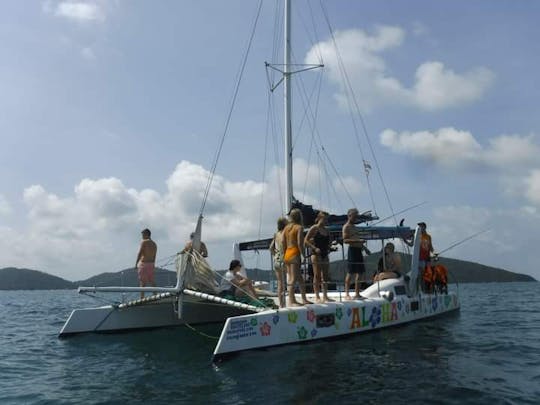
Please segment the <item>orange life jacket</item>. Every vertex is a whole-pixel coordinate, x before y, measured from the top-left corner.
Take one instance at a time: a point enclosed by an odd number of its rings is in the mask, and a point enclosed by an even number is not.
[[[443,265],[441,264],[437,264],[434,268],[433,272],[434,274],[434,281],[438,282],[442,284],[446,285],[448,281],[448,272],[447,268]]]
[[[434,272],[431,266],[428,263],[425,268],[422,275],[423,280],[426,284],[430,284],[433,283],[434,279]]]

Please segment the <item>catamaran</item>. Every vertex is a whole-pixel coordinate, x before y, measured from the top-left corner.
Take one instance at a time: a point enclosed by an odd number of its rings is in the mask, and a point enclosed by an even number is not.
[[[60,332],[61,337],[87,332],[112,332],[138,329],[220,322],[225,323],[214,353],[214,361],[236,352],[251,349],[304,342],[365,332],[436,316],[459,310],[460,305],[458,295],[454,292],[443,293],[425,292],[420,288],[420,275],[419,260],[421,232],[419,228],[413,229],[403,226],[370,226],[369,223],[379,218],[367,212],[360,216],[356,229],[359,236],[366,241],[400,239],[413,240],[413,247],[409,273],[400,277],[377,281],[360,293],[360,299],[346,300],[340,289],[328,293],[334,302],[309,304],[301,307],[278,308],[279,298],[270,296],[275,305],[261,306],[225,298],[218,296],[214,274],[197,251],[200,241],[203,215],[201,210],[193,241],[194,251],[178,256],[176,261],[177,281],[175,287],[80,287],[78,292],[105,292],[109,293],[152,292],[152,296],[115,305],[73,310]],[[286,175],[285,200],[286,212],[299,205],[304,212],[304,217],[314,217],[312,208],[298,203],[293,197],[292,176],[291,76],[299,71],[292,71],[291,56],[291,0],[284,0],[284,63],[279,69],[284,90],[284,107],[285,169]],[[242,252],[250,250],[268,250],[270,239],[234,244],[234,257],[242,261]],[[331,216],[328,227],[333,240],[340,241],[341,227],[345,221],[345,216]]]

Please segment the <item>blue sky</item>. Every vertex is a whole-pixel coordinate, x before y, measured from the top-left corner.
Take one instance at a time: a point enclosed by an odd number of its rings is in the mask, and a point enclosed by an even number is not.
[[[104,271],[116,271],[133,265],[142,227],[152,228],[162,261],[179,250],[194,227],[207,177],[225,124],[236,77],[257,8],[257,1],[45,1],[2,1],[0,17],[0,162],[0,235],[5,243],[0,266],[30,267],[76,281]],[[427,222],[437,251],[486,228],[491,230],[447,252],[450,257],[474,261],[540,277],[534,254],[540,244],[540,166],[539,115],[536,89],[540,88],[538,2],[469,1],[325,1],[325,7],[395,211],[426,201],[424,205],[401,215],[411,227],[421,219]],[[326,68],[295,77],[295,195],[337,213],[355,204],[360,210],[374,209],[381,218],[391,214],[375,169],[370,173],[373,207],[363,171],[361,153],[375,166],[364,134],[354,135],[336,55],[318,2],[299,0],[293,3],[293,52],[296,63],[317,61],[321,54]],[[264,61],[282,62],[282,51],[272,58],[276,2],[265,1],[210,195],[203,235],[209,246],[212,266],[226,268],[233,241],[270,235],[282,206],[279,189],[282,185],[281,87],[275,93],[276,129],[267,136],[268,86]],[[311,108],[317,109],[318,147],[322,144],[343,180],[332,174],[328,161],[322,165],[309,149],[312,135],[304,114],[300,83],[312,95]],[[269,267],[268,256],[252,254],[247,256],[247,266]]]

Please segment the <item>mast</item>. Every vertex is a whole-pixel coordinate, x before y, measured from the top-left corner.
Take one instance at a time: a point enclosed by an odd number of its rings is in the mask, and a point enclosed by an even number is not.
[[[291,24],[290,20],[291,10],[290,0],[285,0],[284,15],[284,27],[285,31],[284,34],[284,109],[285,153],[286,185],[286,200],[285,202],[286,212],[289,213],[292,207],[293,194],[292,149],[292,135],[291,112],[291,86],[290,79],[291,75],[290,68],[291,44],[290,38],[291,34]]]

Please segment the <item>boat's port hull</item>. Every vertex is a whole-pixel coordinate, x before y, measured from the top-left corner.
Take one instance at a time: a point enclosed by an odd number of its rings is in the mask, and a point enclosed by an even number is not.
[[[194,297],[184,296],[183,301],[182,315],[180,319],[177,312],[176,297],[172,296],[157,301],[123,307],[109,306],[73,310],[60,332],[59,337],[65,337],[82,333],[102,333],[123,332],[132,330],[176,326],[187,324],[194,325],[212,323],[222,323],[229,317],[250,313],[243,309],[204,300]]]

